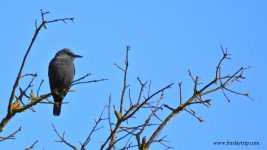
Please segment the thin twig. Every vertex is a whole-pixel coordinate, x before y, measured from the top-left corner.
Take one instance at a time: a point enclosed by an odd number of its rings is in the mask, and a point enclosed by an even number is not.
[[[6,137],[0,137],[0,142],[4,141],[8,139],[13,139],[14,140],[15,139],[15,135],[19,132],[21,131],[21,127],[18,128],[18,129]]]
[[[98,128],[99,123],[103,120],[106,120],[102,118],[104,112],[107,107],[108,106],[105,106],[100,115],[97,121],[95,121],[95,124],[92,129],[88,135],[88,136],[81,146],[81,150],[85,150],[85,148],[90,141],[91,139],[91,135],[92,137],[93,133],[102,128],[104,127],[100,127]]]
[[[179,88],[179,105],[183,104],[182,103],[182,82],[181,82],[178,84]]]
[[[37,140],[29,147],[24,149],[27,150],[31,150],[35,148],[33,147],[37,144],[38,140]]]
[[[122,114],[124,99],[125,92],[127,87],[127,78],[128,68],[129,64],[128,55],[130,48],[130,46],[126,46],[126,54],[125,65],[124,74],[123,85],[121,97],[120,106],[120,113]]]
[[[62,137],[58,132],[54,125],[52,123],[52,126],[55,132],[60,140],[55,141],[55,142],[64,143],[65,144],[74,150],[78,150],[75,146],[66,141],[64,135],[65,137],[65,133],[64,131]]]
[[[99,79],[97,80],[84,81],[73,83],[72,82],[72,86],[80,84],[93,83],[104,81],[109,79]]]
[[[215,71],[215,75],[214,80],[211,81],[199,90],[197,90],[198,81],[198,77],[194,78],[192,75],[190,70],[188,70],[189,74],[189,75],[194,82],[194,92],[192,96],[186,101],[183,103],[181,103],[181,97],[180,100],[180,104],[177,108],[173,108],[167,105],[163,105],[167,108],[171,110],[171,113],[167,116],[150,137],[145,146],[146,149],[149,149],[150,146],[159,134],[172,118],[179,113],[184,110],[186,111],[196,118],[201,122],[205,121],[199,117],[196,116],[194,111],[190,109],[190,111],[185,108],[190,108],[189,105],[201,103],[202,104],[208,103],[209,105],[210,99],[206,100],[202,100],[202,96],[206,95],[221,89],[221,90],[225,90],[225,88],[239,79],[244,79],[243,75],[242,77],[242,73],[246,68],[242,67],[231,75],[225,76],[226,77],[221,77],[221,66],[223,62],[223,60],[231,58],[227,57],[231,54],[228,54],[226,49],[225,52],[222,48],[223,55],[222,59],[220,59]],[[235,94],[237,94],[248,97],[248,96],[249,95],[238,92],[229,91]],[[220,85],[214,88],[210,88],[214,85],[215,85],[218,80],[220,81]],[[198,102],[191,102],[194,100],[201,100]],[[240,73],[241,71],[241,75],[236,75]],[[221,80],[226,79],[223,81]]]
[[[37,96],[39,96],[39,92],[42,85],[44,81],[44,78],[39,85],[37,92]]]

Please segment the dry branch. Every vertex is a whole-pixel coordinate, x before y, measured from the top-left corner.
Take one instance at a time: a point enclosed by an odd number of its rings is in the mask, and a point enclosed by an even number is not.
[[[200,76],[194,76],[190,70],[188,70],[188,74],[193,82],[193,94],[183,102],[184,98],[182,95],[182,82],[178,83],[179,93],[179,102],[177,106],[170,106],[161,102],[164,98],[164,92],[175,84],[171,83],[151,93],[151,80],[147,88],[148,81],[143,82],[139,77],[137,79],[140,85],[137,97],[134,101],[132,97],[131,90],[127,81],[129,66],[129,54],[130,46],[126,46],[126,54],[124,62],[124,68],[115,63],[114,65],[123,72],[123,84],[120,99],[119,110],[117,111],[114,104],[114,115],[117,119],[113,123],[111,109],[111,94],[109,97],[109,101],[108,105],[104,107],[98,119],[93,127],[85,140],[81,145],[81,150],[85,150],[86,147],[91,140],[92,135],[104,126],[99,127],[99,124],[103,121],[108,120],[110,132],[102,144],[99,150],[108,149],[119,149],[116,145],[116,144],[124,142],[123,146],[120,149],[128,149],[138,147],[139,150],[148,150],[153,143],[158,143],[162,145],[167,149],[173,148],[166,145],[167,140],[165,140],[166,136],[159,138],[159,135],[169,122],[178,114],[184,110],[201,122],[205,121],[201,117],[197,116],[195,111],[190,108],[191,105],[202,104],[205,106],[210,107],[210,103],[211,99],[204,99],[205,96],[214,92],[221,90],[226,99],[230,101],[229,93],[240,95],[253,100],[248,93],[239,92],[229,88],[229,85],[245,79],[243,72],[251,67],[241,67],[231,74],[224,76],[222,74],[222,65],[225,60],[231,59],[227,49],[224,49],[221,45],[222,56],[217,65],[215,70],[214,77],[209,83],[200,83]],[[43,27],[47,30],[47,23],[64,22],[70,21],[74,22],[74,18],[66,18],[50,20],[45,20],[45,15],[50,13],[41,11],[41,15],[42,21],[39,27],[36,20],[35,24],[36,28],[32,39],[24,56],[9,98],[7,113],[0,123],[0,132],[15,115],[29,109],[35,111],[32,107],[39,103],[43,103],[54,104],[47,99],[54,93],[59,91],[53,91],[47,94],[39,95],[43,80],[40,83],[37,90],[37,95],[35,95],[33,89],[28,96],[29,88],[33,87],[33,83],[38,74],[29,73],[22,76],[23,68],[34,43],[39,33]],[[148,108],[150,112],[146,114],[144,122],[141,124],[130,126],[128,123],[136,117],[139,112]],[[85,81],[83,80],[92,74],[89,73],[81,77],[71,83],[71,86],[88,83],[98,82],[108,80],[106,79],[91,80]],[[65,139],[65,131],[61,136],[58,132],[54,125],[52,126],[59,139],[55,142],[63,143],[72,149],[77,150],[77,147],[76,147]],[[17,96],[15,95],[19,85],[20,80],[25,77],[31,77],[32,79],[25,88],[19,87],[20,94]],[[9,139],[15,139],[15,135],[22,129],[20,128],[6,137],[0,137],[0,142]],[[164,119],[160,118],[157,114],[165,108],[170,111]],[[147,129],[152,127],[156,127],[150,136],[146,135],[143,135]],[[129,106],[126,107],[126,99],[127,87],[128,91]],[[25,149],[33,149],[38,141],[37,139],[30,147]],[[108,117],[106,118],[102,118],[107,107]],[[24,103],[22,98],[27,98],[31,102]],[[147,96],[144,96],[144,91],[147,90]],[[152,119],[156,119],[158,123],[154,123]],[[45,98],[49,102],[42,102]],[[158,96],[160,97],[156,100],[154,99]]]
[[[31,150],[35,148],[33,147],[37,144],[38,140],[37,140],[29,147],[24,149],[27,150]]]
[[[98,130],[102,128],[103,128],[103,126],[99,127],[98,127],[101,121],[105,120],[107,119],[103,118],[103,115],[107,107],[108,106],[105,106],[100,115],[98,119],[99,120],[95,120],[95,124],[92,129],[88,135],[88,136],[84,142],[83,143],[82,145],[81,143],[81,150],[85,150],[85,148],[90,141],[93,134]]]
[[[201,122],[205,121],[204,120],[197,116],[193,110],[188,110],[185,108],[191,108],[188,106],[196,104],[202,104],[206,106],[210,105],[210,99],[204,100],[203,101],[203,96],[215,92],[219,90],[223,90],[227,89],[226,87],[240,79],[244,79],[243,75],[242,74],[245,70],[249,68],[250,67],[242,67],[235,72],[230,75],[225,76],[221,76],[221,66],[224,60],[229,59],[230,59],[230,54],[228,54],[227,49],[225,50],[221,47],[223,55],[218,64],[215,71],[215,75],[214,80],[211,81],[198,90],[198,85],[202,84],[203,83],[199,83],[199,76],[193,77],[191,71],[189,71],[189,75],[192,80],[193,80],[194,86],[194,92],[192,96],[187,100],[183,103],[182,102],[182,92],[181,83],[179,84],[180,100],[180,104],[175,108],[173,108],[167,105],[164,106],[170,110],[171,110],[171,112],[158,127],[146,143],[145,148],[145,149],[149,149],[150,146],[156,139],[165,126],[178,114],[184,110],[186,111]],[[247,94],[240,94],[240,92],[233,91],[229,91],[232,93],[237,94],[244,96],[245,96],[251,99]],[[221,84],[214,88],[212,88],[212,86],[216,86],[216,84],[219,80],[220,83]],[[229,99],[225,92],[224,91],[224,95],[229,101]]]
[[[0,133],[7,124],[10,120],[12,118],[18,113],[20,113],[28,109],[35,111],[32,107],[37,104],[41,102],[49,97],[53,94],[57,92],[58,93],[56,90],[51,92],[51,93],[40,95],[39,94],[42,84],[44,80],[42,80],[38,87],[37,94],[38,95],[35,95],[33,89],[31,91],[29,95],[27,95],[28,90],[33,86],[34,79],[37,77],[37,74],[32,74],[26,73],[28,74],[22,75],[22,74],[25,64],[26,61],[34,43],[35,43],[36,39],[40,32],[43,27],[46,29],[48,24],[52,23],[61,22],[67,23],[67,21],[71,21],[74,22],[74,18],[65,18],[50,20],[45,20],[45,15],[46,15],[50,12],[43,12],[43,10],[41,10],[41,15],[42,21],[40,25],[37,24],[37,20],[35,23],[36,28],[34,34],[27,50],[24,56],[14,84],[10,95],[7,112],[5,117],[4,117],[0,123]],[[26,77],[28,76],[32,77],[32,79],[29,83],[24,89],[20,88],[19,87],[20,92],[19,96],[15,96],[17,88],[18,88],[20,80],[24,77]],[[98,82],[108,80],[106,79],[100,79],[96,80],[82,81],[86,78],[92,74],[86,74],[86,75],[76,80],[72,83],[72,87],[74,85],[89,83]],[[26,104],[23,101],[23,98],[29,99],[31,101]],[[52,101],[51,104],[53,104]]]
[[[18,129],[6,137],[4,137],[0,136],[0,142],[4,141],[8,139],[15,139],[15,135],[19,132],[21,131],[21,127],[18,128]]]
[[[65,139],[65,132],[63,132],[62,136],[60,135],[54,125],[52,123],[52,126],[59,139],[60,140],[56,140],[55,142],[64,143],[65,144],[74,150],[78,150],[76,147],[67,141]]]
[[[41,10],[42,21],[40,25],[38,26],[37,27],[37,22],[35,23],[36,25],[36,29],[34,33],[33,37],[25,54],[22,61],[19,71],[12,89],[9,100],[7,112],[6,116],[3,118],[0,124],[0,132],[2,132],[3,128],[16,113],[21,112],[27,109],[28,109],[39,102],[45,98],[49,97],[51,94],[42,95],[33,99],[30,103],[23,106],[18,107],[14,107],[14,104],[18,104],[19,103],[14,103],[15,95],[17,88],[19,84],[20,79],[26,75],[23,75],[22,77],[22,72],[24,68],[25,64],[26,61],[34,43],[39,33],[43,27],[46,27],[46,24],[53,23],[60,21],[66,22],[67,21],[72,21],[75,19],[73,18],[68,18],[58,19],[47,21],[44,19],[44,15],[48,14],[50,12],[44,12]],[[28,86],[23,92],[18,100],[22,100],[21,99],[29,88],[36,75],[34,75],[33,79]],[[30,74],[25,74],[28,75]]]
[[[223,76],[221,72],[222,65],[225,60],[230,59],[228,52],[222,48],[223,55],[216,67],[214,77],[209,83],[201,83],[199,76],[194,76],[189,69],[189,76],[193,82],[193,95],[184,101],[185,98],[182,95],[182,82],[178,83],[179,94],[178,105],[173,107],[163,103],[162,101],[165,97],[163,92],[172,87],[175,83],[171,83],[151,93],[151,80],[147,89],[147,86],[148,81],[144,82],[138,77],[137,80],[139,82],[140,86],[138,93],[135,100],[132,97],[131,90],[127,82],[128,68],[129,62],[128,58],[129,46],[127,46],[126,51],[125,66],[123,68],[116,64],[115,65],[119,70],[123,71],[123,83],[118,112],[116,108],[113,104],[114,112],[112,116],[111,104],[112,106],[112,95],[109,96],[108,104],[104,109],[92,129],[84,143],[81,145],[81,149],[84,150],[86,146],[90,141],[92,134],[100,128],[96,128],[102,120],[102,116],[105,109],[107,106],[107,118],[110,132],[106,138],[102,143],[100,150],[125,149],[137,148],[140,150],[148,150],[152,144],[157,143],[165,147],[165,149],[173,149],[166,144],[166,135],[159,139],[159,135],[169,122],[178,114],[184,110],[201,122],[205,121],[201,117],[197,116],[196,112],[189,107],[192,105],[200,105],[202,104],[207,107],[210,107],[211,99],[205,99],[204,97],[208,94],[222,90],[225,97],[229,99],[226,92],[245,96],[251,99],[247,93],[238,92],[228,88],[228,86],[245,78],[243,75],[244,71],[250,67],[242,67],[229,75]],[[134,125],[130,125],[129,122],[135,118],[139,112],[146,109],[150,109],[150,113],[142,114],[142,116],[146,116],[144,121],[140,124]],[[166,108],[170,111],[164,119],[160,118],[156,113],[162,112]],[[152,127],[155,128],[151,136],[144,135],[149,128],[150,131]],[[129,102],[127,107],[125,102],[126,100],[125,94],[128,87],[128,96]],[[144,96],[144,91],[147,90],[147,96]],[[113,116],[117,117],[115,121],[112,120]],[[160,123],[157,123],[151,119],[155,119]],[[61,138],[61,142],[68,144],[62,140],[62,135]],[[160,97],[156,100],[154,99],[158,96]],[[63,138],[64,140],[64,133]]]
[[[140,85],[140,88],[138,96],[136,101],[133,101],[131,97],[130,90],[129,88],[129,98],[130,106],[123,112],[122,110],[126,108],[124,104],[125,98],[126,89],[128,86],[127,79],[128,69],[129,59],[128,61],[129,46],[126,46],[125,68],[123,68],[116,64],[115,65],[117,68],[123,71],[123,85],[121,93],[120,110],[118,111],[116,110],[114,105],[114,113],[117,118],[117,119],[116,123],[111,123],[111,120],[109,119],[110,133],[109,135],[101,146],[100,149],[106,149],[108,150],[114,148],[116,144],[120,141],[129,137],[125,144],[124,145],[123,149],[125,149],[135,147],[142,147],[141,144],[140,139],[138,136],[143,132],[145,128],[150,126],[153,125],[149,123],[152,117],[156,117],[155,112],[162,108],[158,106],[160,102],[163,98],[164,98],[162,93],[159,100],[155,101],[152,101],[154,97],[155,97],[166,90],[170,88],[171,88],[174,83],[171,83],[168,85],[151,94],[150,93],[151,80],[149,84],[148,97],[144,97],[143,94],[144,91],[148,82],[148,81],[144,82],[138,77],[137,79]],[[151,112],[148,117],[145,121],[145,123],[140,126],[130,127],[124,126],[126,127],[122,127],[123,124],[127,122],[135,116],[137,112],[146,108],[150,108]],[[133,136],[136,137],[137,134],[137,140],[139,144],[134,144],[130,141]],[[111,96],[109,99],[109,117],[110,119],[110,110]],[[119,137],[117,137],[119,132],[123,134]],[[125,134],[122,133],[124,132]]]

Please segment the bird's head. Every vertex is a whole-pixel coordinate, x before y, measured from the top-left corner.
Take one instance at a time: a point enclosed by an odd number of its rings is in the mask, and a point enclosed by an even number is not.
[[[65,48],[61,50],[56,53],[55,58],[61,59],[72,60],[72,61],[76,58],[82,58],[82,56],[75,54],[69,49],[67,48]]]

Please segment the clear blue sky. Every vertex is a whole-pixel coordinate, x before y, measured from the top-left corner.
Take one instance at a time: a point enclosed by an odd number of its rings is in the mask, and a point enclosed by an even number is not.
[[[163,131],[161,135],[167,135],[168,145],[178,149],[190,150],[197,149],[267,149],[267,113],[265,96],[266,88],[266,67],[267,17],[267,2],[263,0],[234,0],[214,1],[210,0],[198,1],[179,1],[171,0],[167,1],[151,0],[142,1],[138,0],[132,1],[127,0],[121,1],[50,1],[43,2],[31,1],[19,1],[11,0],[1,2],[0,25],[1,56],[0,64],[1,68],[0,95],[0,118],[4,117],[11,90],[21,62],[35,29],[35,18],[40,24],[40,8],[51,13],[46,16],[46,20],[64,17],[75,17],[75,23],[61,23],[49,24],[47,30],[43,29],[33,47],[25,66],[24,73],[37,73],[36,87],[43,78],[45,80],[41,90],[43,94],[49,92],[49,88],[47,71],[49,62],[58,50],[67,47],[71,49],[76,53],[85,57],[75,61],[77,78],[89,72],[93,74],[90,79],[108,78],[109,80],[102,83],[75,86],[76,93],[69,93],[65,99],[69,104],[63,106],[60,117],[53,117],[52,112],[52,105],[39,105],[35,107],[36,112],[27,111],[15,116],[0,135],[6,135],[21,126],[23,130],[16,135],[17,140],[10,140],[0,143],[0,149],[23,149],[32,144],[35,140],[39,140],[35,149],[69,149],[64,145],[53,141],[58,139],[51,126],[52,122],[60,132],[66,131],[65,137],[72,143],[78,146],[86,137],[103,107],[107,104],[109,93],[113,95],[113,104],[118,104],[122,83],[122,73],[113,65],[114,61],[119,64],[123,63],[125,52],[125,45],[131,45],[130,58],[129,82],[133,92],[137,92],[138,86],[136,77],[140,76],[144,80],[152,80],[152,90],[156,90],[171,82],[178,83],[183,81],[183,99],[188,98],[192,92],[192,83],[187,74],[187,69],[200,76],[204,83],[212,79],[215,66],[221,56],[220,45],[228,47],[233,59],[223,64],[223,72],[230,73],[242,66],[253,66],[245,74],[248,79],[231,87],[240,91],[249,91],[255,102],[240,96],[230,95],[231,103],[227,102],[221,92],[208,96],[212,99],[212,108],[199,106],[193,108],[206,122],[200,123],[188,113],[177,115]],[[231,141],[260,142],[260,146],[214,146],[213,141]],[[98,149],[106,134],[106,130],[97,131],[87,149]],[[178,89],[176,85],[167,92],[165,102],[174,106],[178,101]],[[28,80],[23,80],[20,85],[24,87]],[[151,149],[164,149],[158,146]]]

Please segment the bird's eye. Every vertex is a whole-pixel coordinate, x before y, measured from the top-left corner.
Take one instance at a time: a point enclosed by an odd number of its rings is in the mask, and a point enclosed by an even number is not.
[[[72,55],[70,52],[66,51],[66,54],[70,56]]]

